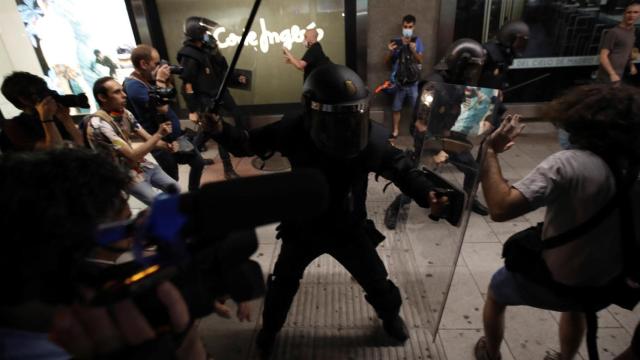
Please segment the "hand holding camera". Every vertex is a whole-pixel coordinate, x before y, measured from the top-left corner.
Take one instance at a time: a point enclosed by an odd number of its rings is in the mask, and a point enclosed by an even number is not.
[[[170,67],[168,64],[162,64],[156,69],[155,74],[156,83],[160,86],[166,86],[166,83],[170,76],[171,76]]]
[[[36,109],[39,115],[42,122],[49,121],[53,121],[54,116],[58,110],[58,105],[54,99],[50,96],[46,96],[43,100],[39,101],[36,105]]]

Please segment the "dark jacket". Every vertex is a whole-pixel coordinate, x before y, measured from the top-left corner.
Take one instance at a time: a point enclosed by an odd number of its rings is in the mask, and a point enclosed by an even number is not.
[[[320,170],[326,177],[329,187],[330,198],[328,210],[317,218],[305,222],[303,227],[321,231],[352,228],[364,223],[364,213],[358,210],[364,208],[365,197],[352,195],[362,183],[367,181],[369,173],[373,172],[393,182],[406,194],[410,196],[422,207],[429,207],[428,194],[433,185],[416,170],[411,160],[405,153],[388,143],[388,132],[380,125],[372,122],[368,146],[357,157],[346,160],[331,158],[316,148],[305,127],[303,115],[284,116],[281,121],[245,132],[225,123],[221,134],[214,135],[214,139],[236,156],[248,156],[257,155],[264,158],[277,151],[288,158],[293,169],[310,168]]]

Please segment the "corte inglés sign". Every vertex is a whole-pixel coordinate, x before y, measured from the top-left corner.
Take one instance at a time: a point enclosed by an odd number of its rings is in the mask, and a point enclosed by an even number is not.
[[[256,51],[260,50],[263,53],[268,53],[272,45],[283,44],[281,45],[291,50],[293,43],[302,43],[304,39],[304,32],[308,29],[316,29],[318,33],[318,42],[324,37],[324,30],[316,26],[315,22],[312,22],[303,28],[297,25],[293,25],[289,28],[279,31],[272,31],[267,28],[266,20],[262,18],[259,19],[260,30],[259,34],[254,31],[249,32],[245,41],[245,46],[252,46]],[[232,32],[227,33],[226,27],[217,27],[212,34],[217,41],[219,48],[223,49],[229,47],[238,45],[242,36]]]

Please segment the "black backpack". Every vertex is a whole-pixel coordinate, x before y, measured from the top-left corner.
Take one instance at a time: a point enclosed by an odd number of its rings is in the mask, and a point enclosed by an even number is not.
[[[420,68],[408,45],[403,45],[405,46],[401,46],[398,60],[398,66],[396,74],[396,80],[398,84],[403,85],[407,85],[412,84],[416,82],[420,79]],[[412,38],[412,43],[414,40]]]

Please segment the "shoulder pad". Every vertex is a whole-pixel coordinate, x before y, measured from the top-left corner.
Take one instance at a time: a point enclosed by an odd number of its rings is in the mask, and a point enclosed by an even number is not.
[[[504,55],[502,49],[501,50],[501,45],[493,41],[491,41],[484,44],[483,45],[483,46],[487,52],[487,55],[490,60],[496,63],[504,63],[505,61]]]
[[[189,45],[184,45],[179,51],[177,55],[178,62],[181,62],[184,57],[190,58],[202,64],[206,62],[206,53],[194,47]]]

